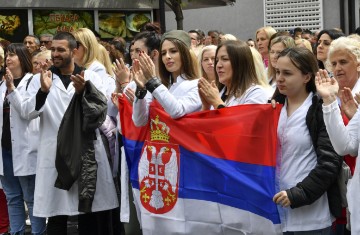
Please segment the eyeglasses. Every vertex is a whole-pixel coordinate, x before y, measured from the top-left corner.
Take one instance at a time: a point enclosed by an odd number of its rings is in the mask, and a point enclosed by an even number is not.
[[[40,44],[47,44],[52,41],[40,41]]]

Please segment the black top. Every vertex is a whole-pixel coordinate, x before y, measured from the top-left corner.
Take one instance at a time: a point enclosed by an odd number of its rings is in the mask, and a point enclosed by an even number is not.
[[[11,137],[10,118],[10,104],[7,98],[8,93],[6,90],[3,106],[3,129],[1,143],[3,148],[10,150],[11,150],[12,146]],[[21,82],[22,78],[17,78],[19,79],[14,79],[14,86],[17,87],[20,82]]]

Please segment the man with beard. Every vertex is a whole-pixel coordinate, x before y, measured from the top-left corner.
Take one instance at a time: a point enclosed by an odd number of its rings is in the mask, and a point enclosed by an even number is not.
[[[48,234],[51,235],[57,234],[62,235],[67,234],[67,220],[69,215],[76,215],[80,214],[79,209],[79,198],[78,179],[74,182],[69,190],[64,190],[54,187],[58,174],[55,164],[57,152],[57,137],[60,125],[67,109],[75,93],[82,94],[85,87],[85,81],[90,80],[94,86],[104,94],[104,87],[102,83],[102,79],[95,73],[91,71],[85,71],[74,63],[74,55],[77,51],[78,46],[76,41],[72,34],[65,32],[61,32],[54,36],[51,48],[51,54],[53,65],[48,71],[46,64],[42,64],[42,72],[34,76],[28,87],[28,95],[25,99],[19,98],[19,102],[23,102],[23,107],[24,115],[28,118],[32,118],[40,116],[40,137],[38,153],[37,172],[34,201],[34,215],[41,217],[48,217]],[[99,131],[96,129],[96,137],[93,141],[95,156],[97,167],[96,189],[91,206],[91,212],[79,215],[79,228],[79,234],[110,234],[101,229],[96,221],[100,214],[114,208],[118,207],[118,202],[115,188],[103,143],[102,143]],[[77,142],[74,138],[72,141]]]

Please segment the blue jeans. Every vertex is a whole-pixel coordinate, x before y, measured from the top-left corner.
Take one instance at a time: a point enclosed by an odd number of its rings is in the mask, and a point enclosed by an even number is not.
[[[45,233],[46,227],[46,218],[41,218],[33,216],[33,204],[34,200],[35,180],[35,175],[23,176],[14,176],[12,157],[12,153],[10,150],[2,149],[3,164],[4,172],[4,176],[0,176],[0,178],[7,201],[10,224],[10,234],[13,235],[14,234],[21,235],[25,233],[26,219],[26,214],[25,210],[24,201],[27,205],[32,229],[32,234],[36,235],[40,235]]]
[[[283,235],[330,235],[331,231],[331,227],[329,227],[322,229],[318,230],[306,231],[290,232],[284,232]]]

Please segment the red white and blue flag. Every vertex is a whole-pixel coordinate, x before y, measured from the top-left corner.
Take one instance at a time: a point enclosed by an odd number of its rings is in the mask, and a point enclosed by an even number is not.
[[[138,208],[139,220],[145,235],[152,234],[221,234],[225,235],[238,234],[281,234],[280,221],[276,204],[271,200],[275,193],[276,137],[277,124],[280,108],[273,109],[270,105],[245,105],[229,107],[223,109],[194,113],[175,120],[170,117],[156,101],[151,104],[148,124],[141,128],[135,127],[132,121],[132,107],[126,100],[120,99],[120,116],[124,147],[136,204]]]

